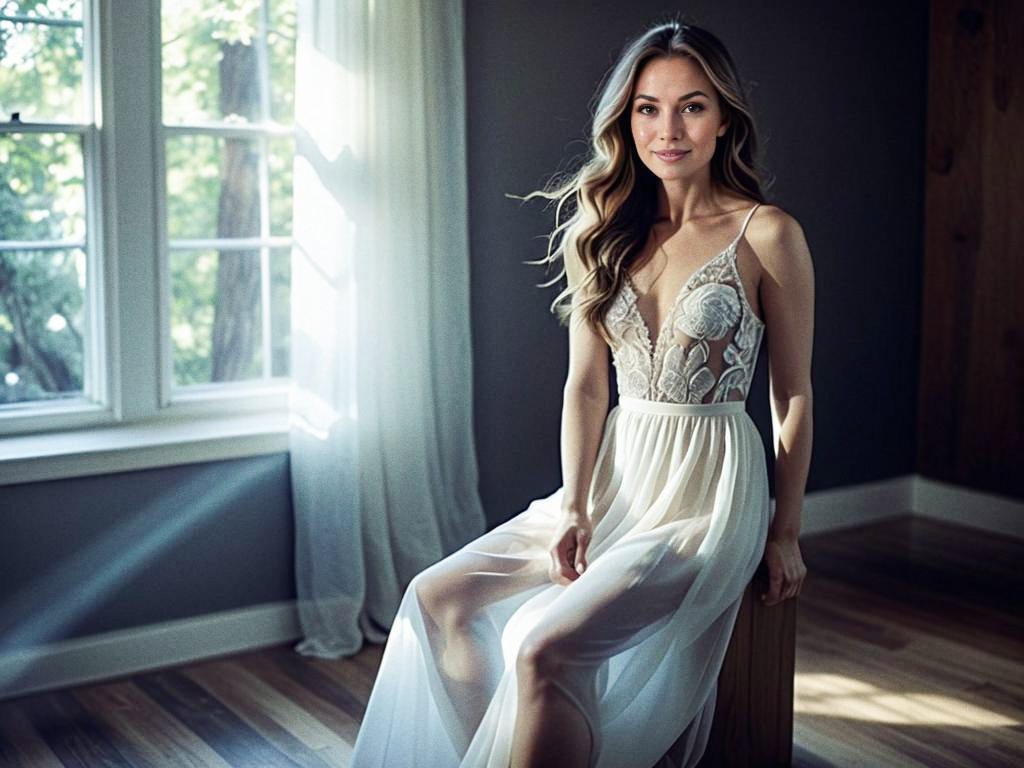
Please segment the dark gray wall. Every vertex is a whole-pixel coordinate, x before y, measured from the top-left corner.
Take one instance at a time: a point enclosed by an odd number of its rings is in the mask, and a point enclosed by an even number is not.
[[[804,228],[816,267],[816,334],[813,361],[815,433],[809,490],[870,481],[913,471],[920,292],[927,25],[927,3],[817,2],[742,3],[707,0],[678,5],[650,0],[566,0],[556,3],[493,0],[466,3],[466,40],[475,410],[482,497],[492,524],[502,521],[559,486],[558,431],[568,338],[547,309],[557,290],[533,287],[550,276],[522,261],[541,258],[552,217],[539,200],[522,207],[502,193],[534,190],[584,150],[590,103],[599,80],[628,39],[675,11],[716,33],[728,47],[751,91],[768,165],[777,178],[768,199],[793,214]],[[751,409],[772,459],[766,340],[750,395]]]
[[[293,534],[287,453],[267,456],[0,487],[0,652],[41,642],[75,637],[257,604],[293,599]]]

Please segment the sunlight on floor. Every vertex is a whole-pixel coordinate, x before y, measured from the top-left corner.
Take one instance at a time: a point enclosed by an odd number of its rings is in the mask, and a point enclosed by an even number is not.
[[[901,692],[888,691],[866,682],[842,675],[819,673],[797,673],[795,680],[794,708],[796,715],[825,715],[869,722],[912,725],[943,725],[973,728],[1013,727],[1021,725],[1020,721],[945,694]]]

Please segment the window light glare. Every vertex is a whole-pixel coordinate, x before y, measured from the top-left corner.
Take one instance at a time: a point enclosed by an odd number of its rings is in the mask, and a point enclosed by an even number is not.
[[[65,317],[59,313],[55,313],[50,316],[47,322],[46,326],[49,331],[56,333],[64,330],[67,326],[67,321]]]

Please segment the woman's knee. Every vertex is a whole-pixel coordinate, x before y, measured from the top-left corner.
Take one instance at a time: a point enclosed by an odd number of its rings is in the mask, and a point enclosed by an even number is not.
[[[461,600],[455,587],[455,579],[448,569],[439,567],[443,563],[436,563],[415,576],[409,586],[418,602],[424,614],[440,627],[454,629],[468,621],[470,612],[468,606]]]
[[[517,656],[517,666],[520,673],[537,678],[550,678],[558,675],[563,668],[567,655],[565,640],[550,632],[534,630],[525,637],[520,646]]]

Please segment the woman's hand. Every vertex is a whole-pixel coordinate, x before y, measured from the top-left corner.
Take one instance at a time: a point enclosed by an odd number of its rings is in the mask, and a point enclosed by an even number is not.
[[[767,566],[769,574],[769,589],[761,595],[762,603],[767,606],[774,605],[799,594],[807,570],[802,559],[797,538],[780,540],[768,539],[763,559]]]
[[[550,545],[551,564],[549,574],[553,582],[565,585],[580,577],[587,566],[586,561],[586,549],[592,537],[592,524],[587,514],[563,511]]]

